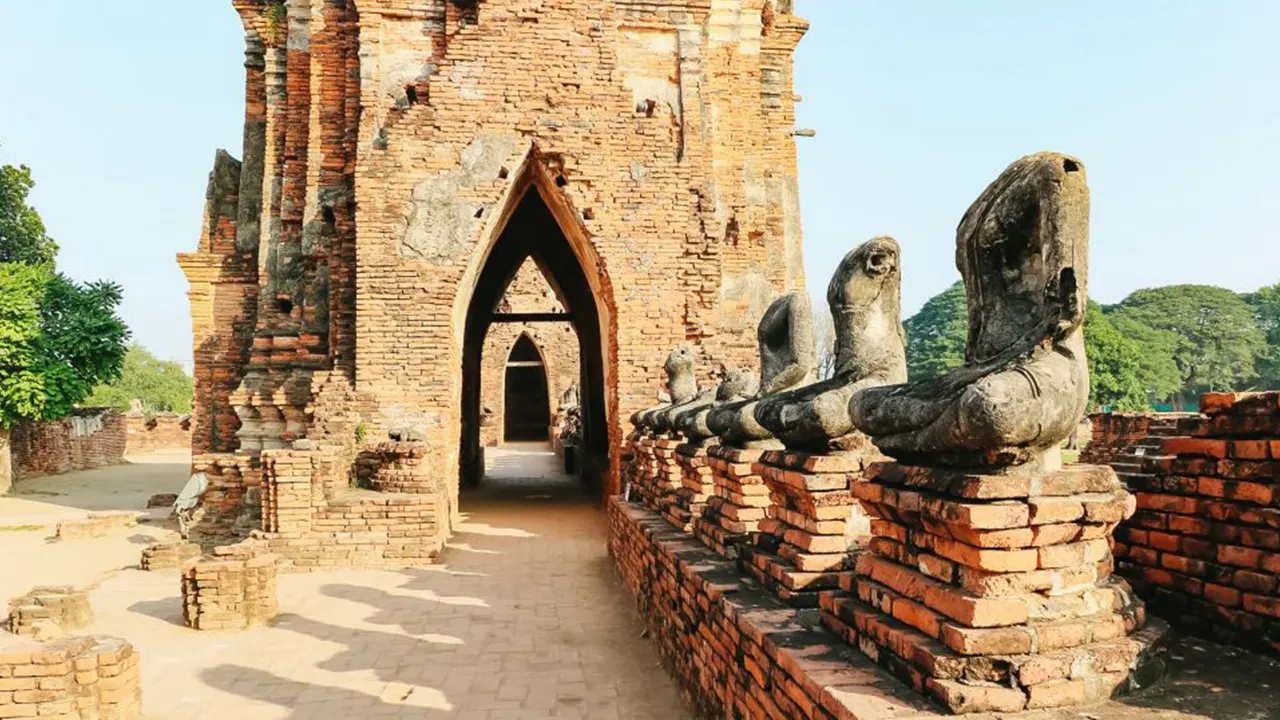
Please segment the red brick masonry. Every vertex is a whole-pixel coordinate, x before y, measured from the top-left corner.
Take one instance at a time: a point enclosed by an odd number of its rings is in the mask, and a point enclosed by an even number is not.
[[[1126,475],[1127,482],[1137,497],[1138,511],[1117,534],[1116,553],[1119,573],[1130,579],[1153,611],[1184,630],[1280,657],[1280,392],[1262,394],[1206,395],[1201,404],[1205,416],[1180,418],[1175,436],[1163,438],[1154,452],[1142,458],[1141,472]]]
[[[726,560],[671,526],[659,514],[640,505],[615,498],[609,501],[610,547],[624,582],[637,599],[639,612],[698,717],[851,719],[871,717],[940,717],[925,700],[843,644],[835,635],[820,626],[817,611],[791,608],[753,580],[743,576],[733,561]]]

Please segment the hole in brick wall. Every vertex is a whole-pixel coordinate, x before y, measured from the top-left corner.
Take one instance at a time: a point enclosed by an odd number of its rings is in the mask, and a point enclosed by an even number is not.
[[[555,180],[556,186],[562,188],[568,185],[567,180],[563,175],[558,175]]]
[[[332,207],[325,207],[322,213],[324,222],[327,228],[332,231],[336,225],[336,216]]]
[[[478,24],[478,12],[479,0],[452,0],[454,5],[459,11],[459,26]]]
[[[277,298],[274,302],[274,307],[277,312],[283,315],[291,315],[294,307],[293,301],[287,298]]]
[[[594,220],[594,213],[593,209],[589,208],[583,210],[583,218],[586,220]]]
[[[484,208],[480,208],[476,210],[474,217],[478,219],[482,218],[484,213]]]
[[[413,85],[406,85],[405,91],[408,102],[411,106],[416,105],[418,101],[418,95],[416,87]]]
[[[656,112],[657,104],[656,100],[648,99],[641,104],[640,110],[645,116],[651,118],[655,116]]]
[[[509,176],[509,171],[507,167],[503,167],[499,169],[498,178],[506,180]]]
[[[1079,172],[1079,167],[1078,163],[1070,159],[1066,159],[1064,162],[1064,168],[1066,172]]]

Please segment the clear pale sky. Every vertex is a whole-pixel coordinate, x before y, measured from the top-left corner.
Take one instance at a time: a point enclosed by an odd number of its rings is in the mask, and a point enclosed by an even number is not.
[[[818,130],[817,138],[799,140],[806,257],[811,288],[819,296],[843,252],[875,234],[893,234],[904,245],[904,308],[908,314],[958,277],[953,262],[954,228],[965,208],[1007,164],[1023,154],[1047,149],[1073,153],[1086,162],[1093,194],[1091,295],[1113,303],[1140,287],[1201,281],[1245,292],[1280,279],[1280,1],[1259,0],[796,0],[799,13],[814,23],[796,58],[801,126]],[[199,233],[205,185],[216,147],[239,154],[243,103],[242,32],[229,0],[0,0],[0,162],[32,165],[38,185],[32,200],[63,249],[58,262],[73,278],[113,278],[125,287],[124,315],[139,340],[163,357],[190,362],[190,327],[185,283],[173,254],[194,249]]]

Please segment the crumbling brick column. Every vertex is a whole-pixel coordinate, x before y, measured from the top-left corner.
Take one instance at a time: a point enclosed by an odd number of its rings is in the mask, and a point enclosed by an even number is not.
[[[1203,417],[1182,417],[1172,437],[1151,436],[1161,448],[1144,458],[1144,473],[1131,475],[1128,482],[1137,495],[1138,511],[1119,532],[1116,547],[1119,570],[1149,602],[1151,610],[1183,630],[1280,657],[1280,392],[1260,394],[1210,394],[1202,398]]]
[[[770,504],[751,545],[742,550],[743,566],[786,602],[794,607],[818,607],[819,591],[837,588],[841,577],[852,570],[852,556],[860,541],[865,541],[870,531],[869,520],[851,493],[851,485],[862,481],[864,472],[871,463],[886,460],[867,442],[867,450],[830,455],[812,455],[782,451],[766,451],[756,467],[770,492]]]
[[[840,579],[844,593],[828,593],[822,599],[823,622],[918,690],[927,692],[953,712],[1005,712],[1079,704],[1105,699],[1118,689],[1142,683],[1160,626],[1136,635],[1146,622],[1145,608],[1122,579],[1112,577],[1111,532],[1134,509],[1133,501],[1110,468],[1078,465],[1036,475],[981,475],[955,470],[889,464],[867,482],[852,485],[853,493],[873,517],[873,540],[857,561],[856,573]]]
[[[722,556],[730,559],[738,557],[738,548],[749,541],[751,534],[759,530],[759,523],[765,518],[771,502],[768,489],[756,463],[764,452],[760,450],[746,450],[723,446],[714,446],[708,449],[708,462],[712,472],[713,496],[709,498],[701,518],[695,522],[694,535],[704,544]]]
[[[141,718],[140,656],[127,641],[103,636],[66,638],[44,644],[25,638],[0,635],[0,718],[48,717],[70,720],[136,720]]]
[[[43,639],[57,637],[69,631],[78,630],[88,626],[92,621],[93,615],[87,590],[78,590],[70,586],[42,586],[34,588],[24,596],[11,599],[9,603],[9,631],[15,635],[34,636]]]
[[[277,615],[276,579],[279,556],[239,546],[216,549],[214,555],[189,562],[182,570],[182,590],[185,624],[196,630],[241,629],[265,623]]]

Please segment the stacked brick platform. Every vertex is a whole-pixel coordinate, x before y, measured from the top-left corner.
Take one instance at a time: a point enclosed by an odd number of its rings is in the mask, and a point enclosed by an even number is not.
[[[195,630],[224,630],[241,629],[266,623],[277,615],[276,576],[280,556],[264,552],[253,543],[216,548],[214,555],[189,562],[182,569],[183,622]]]
[[[9,603],[9,631],[16,635],[46,638],[58,636],[70,631],[85,628],[92,622],[93,614],[89,599],[88,591],[76,589],[70,586],[44,586],[34,588],[24,596],[11,599]]]
[[[102,512],[98,513],[90,513],[85,519],[77,520],[60,521],[57,525],[56,534],[59,540],[69,540],[93,538],[101,537],[115,531],[131,528],[137,526],[139,513],[134,512]]]
[[[836,588],[842,575],[852,571],[853,558],[860,541],[865,541],[870,531],[869,520],[851,493],[851,485],[861,481],[865,468],[871,463],[885,459],[872,450],[823,456],[779,451],[764,452],[757,467],[770,493],[770,504],[751,545],[742,550],[744,567],[789,604],[799,607],[818,607],[820,591]]]
[[[814,611],[790,608],[752,580],[742,576],[734,561],[724,559],[675,529],[652,510],[614,498],[609,502],[610,549],[624,582],[637,599],[639,611],[666,663],[698,717],[795,718],[826,720],[877,717],[938,718],[924,699],[916,695],[819,626]]]
[[[1133,501],[1109,467],[1076,466],[1036,475],[978,475],[959,471],[885,464],[871,481],[852,485],[853,492],[872,516],[873,538],[857,562],[856,574],[842,578],[842,593],[825,594],[822,603],[824,623],[919,691],[926,692],[953,712],[1005,712],[1072,705],[1101,700],[1161,672],[1158,643],[1164,629],[1159,622],[1139,634],[1146,621],[1144,607],[1123,580],[1112,577],[1111,533],[1133,510]]]
[[[140,569],[147,571],[157,571],[182,567],[186,562],[201,555],[202,551],[199,545],[182,541],[156,543],[149,546],[142,551],[140,562]]]
[[[1204,396],[1201,407],[1206,416],[1182,419],[1177,425],[1182,436],[1163,438],[1161,453],[1145,458],[1145,473],[1131,478],[1139,510],[1121,531],[1115,548],[1120,571],[1150,603],[1151,610],[1185,630],[1280,657],[1280,392],[1246,395],[1218,394]]]
[[[697,539],[723,557],[733,559],[738,557],[740,548],[750,542],[751,534],[759,531],[760,522],[767,516],[767,510],[771,503],[769,489],[759,471],[757,463],[763,454],[762,450],[741,449],[725,446],[714,446],[708,449],[708,461],[712,471],[713,496],[708,499],[702,515],[694,524],[694,534]]]
[[[675,492],[673,500],[664,507],[663,514],[671,525],[686,532],[692,531],[696,519],[701,517],[707,502],[714,492],[714,483],[706,447],[701,447],[686,443],[676,447],[676,458],[681,471],[681,487]]]
[[[136,720],[142,717],[140,677],[140,657],[128,642],[104,636],[65,638],[46,644],[14,636],[0,636],[0,718],[50,718],[56,720]]]

